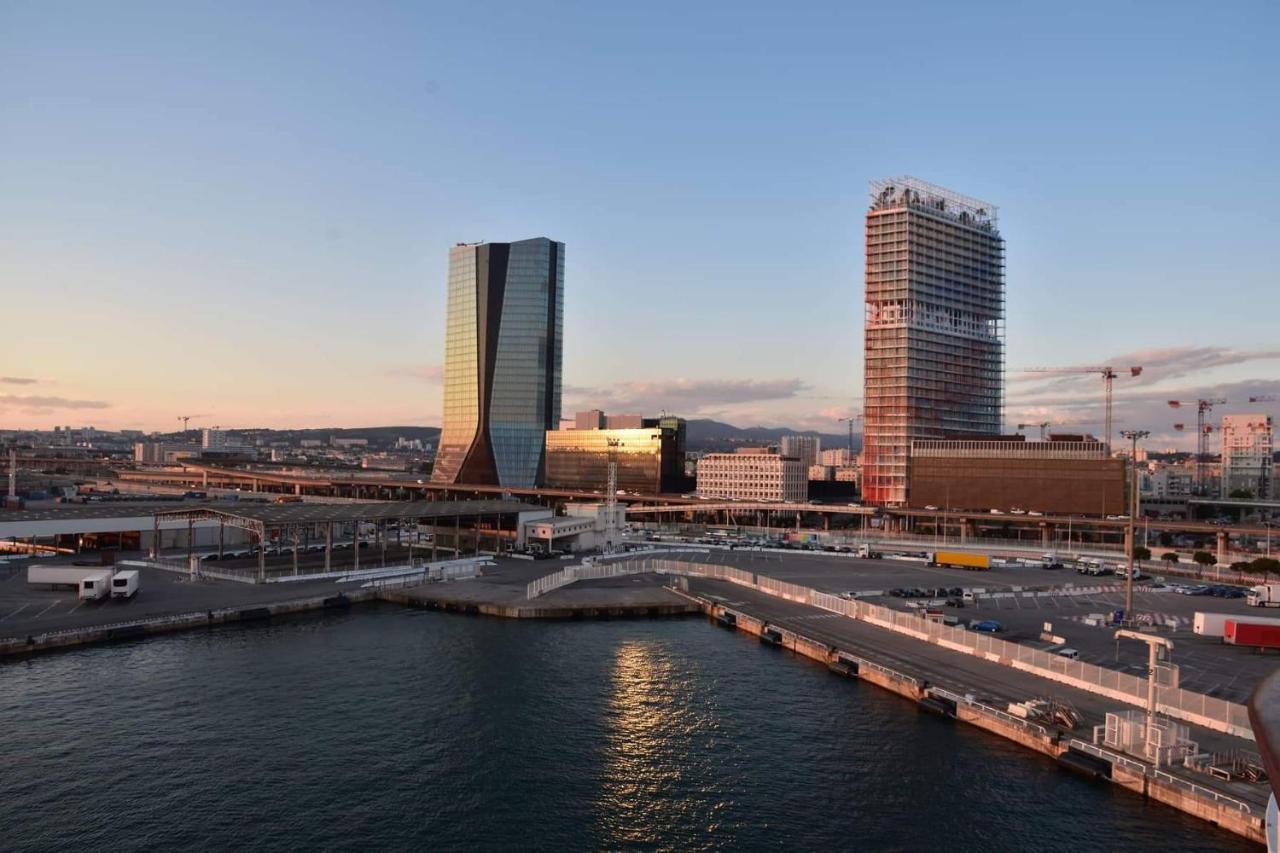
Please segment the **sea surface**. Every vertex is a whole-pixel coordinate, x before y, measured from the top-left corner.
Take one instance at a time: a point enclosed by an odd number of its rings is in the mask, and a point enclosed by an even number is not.
[[[872,686],[840,678],[813,663],[698,619],[596,622],[507,621],[375,605],[350,612],[254,626],[232,626],[44,656],[0,666],[0,851],[677,849],[923,851],[1259,850],[1228,833],[1108,785],[1087,780],[992,735],[918,712],[912,704]]]

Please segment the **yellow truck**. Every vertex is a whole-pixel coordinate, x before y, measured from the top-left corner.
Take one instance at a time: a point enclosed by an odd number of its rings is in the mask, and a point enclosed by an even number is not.
[[[931,565],[964,569],[969,570],[989,570],[991,566],[990,557],[986,555],[952,551],[939,551],[933,553],[929,561]]]

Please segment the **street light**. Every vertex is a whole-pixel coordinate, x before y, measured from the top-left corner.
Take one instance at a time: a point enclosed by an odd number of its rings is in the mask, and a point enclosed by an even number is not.
[[[1136,549],[1136,519],[1139,508],[1136,448],[1138,440],[1148,437],[1151,432],[1144,430],[1122,430],[1122,436],[1131,440],[1131,456],[1130,511],[1128,521],[1128,568],[1126,580],[1125,619],[1131,624],[1133,620],[1134,553]]]

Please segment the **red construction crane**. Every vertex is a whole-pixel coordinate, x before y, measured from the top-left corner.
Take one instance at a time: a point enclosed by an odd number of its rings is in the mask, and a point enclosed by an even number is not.
[[[1198,399],[1193,401],[1169,400],[1168,405],[1172,408],[1178,408],[1194,406],[1197,412],[1197,445],[1195,459],[1195,481],[1197,493],[1204,495],[1204,464],[1207,460],[1209,441],[1209,436],[1213,429],[1212,424],[1206,424],[1207,416],[1212,410],[1215,405],[1225,405],[1228,401],[1222,397],[1211,399]],[[1180,431],[1185,428],[1183,424],[1174,424],[1175,429]]]
[[[1104,383],[1105,424],[1105,442],[1109,453],[1111,448],[1112,426],[1112,398],[1113,394],[1112,385],[1113,381],[1118,375],[1115,368],[1110,366],[1077,366],[1079,367],[1039,368],[1030,368],[1020,372],[1027,373],[1066,374],[1098,374],[1102,376]],[[1131,377],[1137,377],[1143,372],[1143,366],[1132,366],[1127,368]]]

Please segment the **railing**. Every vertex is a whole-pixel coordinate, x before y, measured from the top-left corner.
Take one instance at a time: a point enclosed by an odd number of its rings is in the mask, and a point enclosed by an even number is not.
[[[1210,798],[1217,802],[1226,804],[1246,814],[1252,814],[1252,807],[1247,803],[1184,779],[1172,775],[1164,771],[1155,770],[1153,775],[1157,780],[1171,784],[1189,791],[1198,796]]]

